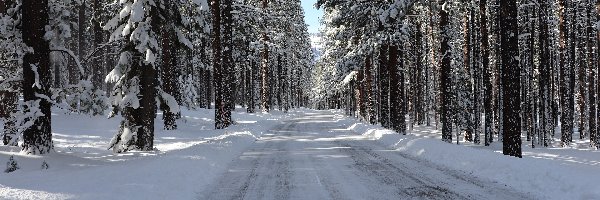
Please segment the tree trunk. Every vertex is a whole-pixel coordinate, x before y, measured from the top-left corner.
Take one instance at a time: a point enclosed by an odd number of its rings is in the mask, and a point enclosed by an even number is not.
[[[222,49],[223,53],[222,62],[222,69],[220,74],[222,78],[222,92],[223,104],[225,105],[224,118],[224,128],[229,126],[233,123],[231,113],[235,107],[234,89],[236,80],[234,80],[235,73],[234,69],[233,48],[233,41],[232,32],[233,34],[232,0],[223,0],[224,7],[223,16],[223,23],[222,21],[223,28]]]
[[[571,104],[573,100],[571,86],[571,67],[569,64],[566,53],[568,42],[566,37],[569,35],[566,25],[566,10],[564,0],[558,0],[559,8],[559,44],[560,65],[559,63],[561,78],[560,86],[561,100],[561,141],[563,146],[568,146],[572,142],[573,128],[573,112]]]
[[[264,45],[261,53],[262,57],[261,67],[262,87],[262,93],[261,97],[262,103],[262,111],[265,112],[269,112],[270,110],[270,87],[269,83],[270,83],[269,60],[269,48],[268,46],[269,38],[267,34],[267,30],[263,30],[265,31],[262,36],[263,44]],[[262,2],[262,6],[263,12],[266,12],[268,4],[268,0],[263,0]]]
[[[223,129],[227,127],[225,115],[226,111],[226,103],[223,98],[223,85],[222,70],[223,72],[222,63],[221,38],[221,5],[220,0],[212,0],[211,7],[212,15],[213,19],[212,24],[213,25],[212,32],[212,38],[213,58],[212,62],[213,66],[213,77],[215,100],[215,129]]]
[[[492,131],[493,125],[493,99],[492,76],[492,70],[490,64],[489,55],[489,48],[487,20],[487,4],[486,0],[480,0],[479,5],[480,12],[481,18],[480,26],[481,38],[481,56],[483,73],[484,91],[484,111],[485,115],[484,124],[484,142],[485,146],[489,146],[493,140],[493,135]]]
[[[451,76],[451,66],[450,43],[451,37],[448,33],[450,27],[449,18],[449,14],[445,9],[440,9],[440,25],[442,38],[441,49],[442,60],[441,67],[440,81],[441,93],[441,112],[442,134],[442,140],[451,144],[452,140],[452,124],[450,107],[451,101],[451,85],[452,81]],[[440,8],[444,3],[444,1],[440,1]]]
[[[390,46],[382,44],[379,51],[379,70],[380,92],[380,110],[381,108],[379,120],[381,124],[384,128],[390,128],[390,106],[389,97],[390,87],[389,76],[390,76],[388,71],[390,63],[387,57],[387,53]]]
[[[365,86],[365,90],[367,97],[367,109],[367,113],[368,121],[371,125],[376,123],[375,108],[375,97],[373,93],[372,83],[373,79],[372,66],[372,55],[368,55],[365,61],[365,80],[366,78]]]
[[[587,54],[586,57],[586,63],[589,69],[588,88],[589,95],[588,100],[589,104],[588,125],[589,125],[590,147],[598,148],[598,144],[597,121],[597,92],[596,76],[598,73],[598,69],[595,65],[594,61],[597,61],[598,57],[595,53],[598,50],[593,50],[592,47],[596,41],[594,40],[593,29],[592,16],[594,12],[593,8],[596,5],[590,3],[589,7],[589,11],[587,13],[587,19],[586,38],[587,36],[586,49]]]
[[[162,31],[162,74],[162,88],[164,92],[172,96],[176,99],[180,99],[180,93],[178,85],[178,74],[176,54],[177,46],[176,44],[175,33],[171,30],[166,29]],[[176,130],[177,128],[176,119],[178,114],[169,111],[174,108],[169,108],[166,102],[161,102],[161,109],[163,112],[164,130]],[[179,105],[181,102],[178,102]]]
[[[472,59],[473,72],[474,76],[473,99],[473,119],[474,133],[473,142],[476,144],[480,144],[481,113],[481,94],[483,79],[482,75],[483,71],[480,64],[481,60],[480,43],[476,43],[480,40],[480,35],[476,27],[484,26],[477,21],[475,7],[470,9],[471,19],[471,25],[472,23],[471,33],[474,35],[471,39],[473,45],[471,49],[473,54]]]
[[[390,85],[390,124],[393,130],[405,136],[406,132],[405,111],[404,107],[405,103],[403,92],[404,88],[404,82],[403,78],[404,74],[404,67],[403,62],[399,62],[399,58],[403,57],[399,51],[398,46],[390,45],[389,48],[389,60],[388,69]]]
[[[93,7],[94,11],[93,16],[92,23],[94,35],[93,51],[99,51],[93,54],[92,64],[92,70],[90,75],[92,76],[92,83],[96,89],[104,89],[105,84],[103,84],[104,80],[104,75],[105,75],[102,56],[103,56],[101,45],[104,41],[103,36],[103,31],[101,25],[101,4],[100,0],[93,0]]]
[[[549,62],[551,60],[550,55],[550,43],[547,14],[546,16],[548,3],[544,2],[540,2],[540,6],[538,18],[539,18],[539,32],[540,60],[540,82],[540,114],[541,130],[537,136],[539,141],[538,144],[542,145],[546,147],[548,144],[549,134],[553,128],[553,119],[552,114],[553,110],[552,106],[553,100],[551,93],[552,89],[551,80],[551,66]]]
[[[469,8],[467,12],[469,13],[469,15],[465,15],[464,24],[464,28],[465,32],[464,37],[465,43],[463,47],[463,59],[465,69],[466,72],[470,72],[471,67],[472,68],[470,60],[471,58],[471,20],[471,8]],[[465,140],[470,142],[473,141],[473,127],[474,123],[469,117],[468,119],[467,126],[465,134]],[[474,110],[472,111],[473,115],[477,114],[473,112]],[[475,100],[472,104],[476,104]]]
[[[283,85],[283,81],[284,83],[283,76],[283,70],[282,57],[281,55],[277,55],[277,71],[278,75],[277,80],[277,94],[276,98],[277,100],[278,108],[281,112],[283,109],[283,105],[282,107],[283,101],[282,102]]]
[[[358,95],[357,101],[359,109],[359,115],[361,120],[366,120],[366,103],[365,88],[364,71],[364,67],[361,67],[361,68],[358,73],[357,77],[358,91]],[[299,104],[300,103],[296,100],[298,106]],[[298,97],[295,98],[298,99]]]
[[[502,72],[502,81],[503,87],[502,91],[503,135],[503,154],[517,157],[521,157],[521,120],[520,113],[521,105],[520,89],[521,85],[520,78],[520,66],[515,57],[518,53],[518,34],[517,11],[517,4],[516,0],[500,0],[501,18],[500,25],[502,30],[501,37]]]
[[[23,1],[21,9],[22,11],[22,35],[24,43],[35,51],[25,54],[23,61],[23,79],[22,84],[24,101],[34,107],[37,101],[39,104],[39,108],[44,116],[37,117],[34,122],[34,125],[27,127],[23,134],[23,138],[22,151],[28,154],[43,154],[50,153],[53,149],[51,126],[51,103],[39,95],[50,96],[49,85],[50,85],[49,42],[43,38],[46,32],[45,28],[48,24],[49,19],[48,10],[48,0],[39,0],[35,1]]]
[[[84,40],[85,34],[85,29],[86,13],[85,11],[86,7],[86,3],[82,1],[81,3],[82,4],[78,6],[78,53],[78,59],[81,61],[85,60],[84,59],[85,53],[85,38]],[[85,79],[88,77],[80,77],[80,79]]]

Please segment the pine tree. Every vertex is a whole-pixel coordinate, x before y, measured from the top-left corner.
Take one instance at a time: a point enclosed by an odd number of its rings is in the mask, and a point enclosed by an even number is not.
[[[0,72],[0,119],[4,119],[4,131],[0,135],[2,135],[2,140],[4,145],[9,145],[16,146],[17,144],[16,140],[17,136],[15,119],[11,116],[17,108],[18,94],[16,90],[19,84],[15,81],[11,81],[11,79],[16,80],[12,77],[17,77],[21,76],[17,64],[11,63],[0,66],[2,72]],[[3,0],[0,4],[0,26],[5,28],[4,32],[0,32],[0,38],[10,44],[1,43],[0,45],[7,47],[13,47],[15,43],[18,45],[22,45],[21,39],[10,38],[20,34],[16,31],[15,21],[12,16],[8,11],[10,9],[14,12],[14,5]],[[0,51],[0,55],[7,59],[11,57],[10,55],[15,55],[15,53],[6,52],[11,48],[7,48]]]
[[[159,1],[121,1],[122,11],[110,20],[105,26],[104,30],[113,30],[109,42],[121,42],[120,57],[117,65],[106,78],[107,82],[115,83],[112,94],[113,110],[111,117],[121,112],[123,119],[121,123],[119,132],[114,136],[110,143],[109,148],[118,153],[133,150],[150,151],[154,149],[154,120],[156,116],[156,100],[167,103],[170,112],[178,113],[178,104],[175,98],[169,94],[165,93],[157,82],[157,71],[158,65],[156,61],[160,46],[157,38],[164,28],[180,23],[181,17],[175,10],[164,10],[180,3],[164,0]],[[178,32],[179,40],[188,46],[190,42]]]

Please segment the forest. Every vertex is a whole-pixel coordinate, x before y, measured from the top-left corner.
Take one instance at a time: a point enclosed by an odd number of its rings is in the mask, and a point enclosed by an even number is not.
[[[323,56],[316,65],[312,75],[314,84],[320,86],[311,96],[319,108],[345,109],[345,113],[372,124],[378,124],[402,134],[416,125],[434,126],[441,131],[443,141],[450,142],[470,142],[487,146],[496,141],[502,141],[504,154],[521,157],[522,144],[535,148],[553,146],[556,138],[562,147],[572,146],[574,141],[586,141],[590,148],[600,148],[598,129],[598,69],[600,65],[598,52],[600,37],[600,4],[593,0],[525,0],[515,1],[493,0],[461,1],[439,0],[362,1],[320,0],[317,5],[325,11],[323,32],[325,44]],[[337,83],[334,90],[329,90],[331,81]]]
[[[78,0],[0,1],[0,55],[0,115],[5,121],[2,135],[4,145],[21,146],[24,153],[45,154],[52,150],[51,107],[92,115],[122,116],[122,120],[109,148],[116,152],[153,150],[154,122],[158,111],[163,112],[164,130],[176,130],[181,108],[215,108],[215,129],[222,129],[236,123],[231,114],[238,104],[250,113],[306,107],[321,109],[343,109],[347,115],[405,134],[415,125],[434,126],[442,131],[442,140],[488,145],[502,140],[504,154],[521,157],[522,143],[534,148],[552,146],[556,137],[562,146],[570,146],[574,140],[589,141],[589,147],[600,148],[597,126],[598,115],[599,19],[600,5],[594,0],[509,1],[491,0],[467,1],[390,0],[370,1],[320,0],[314,5],[325,12],[322,31],[324,43],[323,56],[314,61],[303,12],[299,1],[247,0],[178,1],[158,0],[82,1]]]
[[[286,110],[306,105],[308,100],[306,90],[313,60],[308,33],[299,1],[237,0],[187,0],[183,1],[155,0],[84,1],[80,0],[11,0],[0,2],[0,69],[0,117],[4,119],[3,145],[22,146],[22,151],[28,154],[44,154],[52,151],[51,108],[56,107],[80,114],[95,115],[122,116],[120,126],[109,146],[115,153],[137,150],[148,151],[153,149],[154,123],[158,111],[163,113],[164,129],[171,130],[177,129],[177,121],[180,117],[180,107],[215,109],[215,129],[223,129],[236,122],[230,116],[236,105],[243,105],[249,114],[258,111],[268,112],[272,109]]]
[[[7,166],[0,175],[0,199],[389,199],[600,199],[600,129],[600,54],[600,2],[594,0],[0,0],[0,161]]]

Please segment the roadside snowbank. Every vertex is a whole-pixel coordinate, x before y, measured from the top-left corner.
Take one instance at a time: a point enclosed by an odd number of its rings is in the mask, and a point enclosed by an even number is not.
[[[445,166],[504,184],[509,185],[524,192],[530,192],[541,196],[545,199],[600,199],[600,185],[596,183],[600,178],[600,151],[587,149],[565,148],[537,148],[533,149],[525,144],[523,146],[523,158],[521,159],[502,155],[502,147],[500,142],[495,142],[491,147],[476,146],[471,143],[452,144],[441,141],[441,132],[432,127],[417,126],[407,135],[399,135],[393,131],[387,130],[378,125],[369,125],[348,117],[338,117],[348,130],[352,130],[372,140],[376,140],[385,145],[402,153],[425,159],[434,163]]]
[[[19,154],[19,149],[14,147],[0,146],[0,162],[7,162],[12,155],[21,169],[11,173],[0,173],[0,199],[195,199],[200,191],[226,168],[228,164],[265,132],[285,119],[295,116],[294,111],[287,114],[279,112],[249,114],[239,111],[232,114],[237,124],[225,130],[214,130],[213,110],[200,109],[196,111],[183,110],[182,119],[178,121],[178,131],[163,131],[161,117],[157,117],[155,128],[155,152],[130,152],[117,155],[106,149],[111,138],[118,128],[119,119],[110,119],[62,113],[58,110],[53,111],[53,138],[56,152],[45,156],[35,156]],[[48,164],[50,169],[42,170],[41,166],[45,160]]]

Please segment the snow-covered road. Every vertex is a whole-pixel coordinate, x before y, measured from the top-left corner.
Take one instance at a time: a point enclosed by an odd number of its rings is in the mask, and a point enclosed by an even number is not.
[[[531,197],[499,184],[458,171],[452,170],[412,156],[388,149],[376,141],[357,133],[337,122],[334,114],[328,111],[314,111],[277,126],[268,133],[262,135],[260,139],[231,163],[223,175],[200,193],[198,199],[373,199],[527,199]]]

